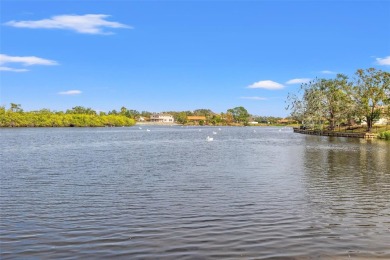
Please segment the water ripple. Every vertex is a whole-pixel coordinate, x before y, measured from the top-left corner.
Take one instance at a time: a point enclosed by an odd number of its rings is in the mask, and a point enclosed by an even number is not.
[[[223,127],[214,138],[214,142],[206,142],[204,137],[216,130],[211,127],[187,127],[155,127],[148,133],[137,128],[83,129],[1,129],[0,140],[0,200],[1,212],[0,259],[44,259],[51,258],[78,259],[83,258],[168,259],[347,259],[390,258],[390,173],[390,145],[386,142],[298,135],[284,129],[280,133],[278,128],[256,128],[256,133],[250,128]]]

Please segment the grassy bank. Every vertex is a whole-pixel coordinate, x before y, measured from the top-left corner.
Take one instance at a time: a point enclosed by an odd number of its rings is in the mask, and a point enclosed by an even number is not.
[[[390,140],[390,129],[389,131],[385,131],[381,132],[378,134],[378,138],[388,140]]]

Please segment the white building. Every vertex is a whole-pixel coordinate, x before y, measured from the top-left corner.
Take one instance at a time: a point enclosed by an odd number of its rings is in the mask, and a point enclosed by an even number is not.
[[[174,119],[172,115],[166,114],[152,114],[150,118],[150,122],[154,122],[169,123],[173,123],[174,121]]]
[[[374,125],[387,125],[389,122],[390,121],[386,118],[380,118],[379,120],[374,123]]]

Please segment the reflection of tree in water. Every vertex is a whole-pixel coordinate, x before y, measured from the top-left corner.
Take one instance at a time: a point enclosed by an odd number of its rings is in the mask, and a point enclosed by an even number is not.
[[[383,245],[390,242],[388,236],[390,225],[390,147],[389,142],[375,141],[369,141],[360,139],[309,137],[306,140],[306,148],[304,160],[304,181],[307,203],[313,218],[319,220],[322,226],[341,240],[345,239],[354,241],[352,245],[357,248],[361,247],[365,248],[364,243],[373,249],[383,249]]]

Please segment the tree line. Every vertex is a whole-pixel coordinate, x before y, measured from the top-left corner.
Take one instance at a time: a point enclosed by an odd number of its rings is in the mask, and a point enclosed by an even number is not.
[[[291,111],[291,117],[305,125],[314,128],[323,128],[327,126],[329,130],[334,130],[336,126],[343,124],[351,125],[355,123],[360,123],[365,122],[367,125],[367,131],[370,132],[375,122],[381,118],[390,118],[390,73],[372,68],[367,69],[358,69],[352,79],[343,74],[337,74],[335,78],[326,79],[324,78],[317,78],[307,83],[302,84],[298,93],[290,93],[287,99],[288,106],[285,108]]]
[[[0,108],[0,127],[92,127],[115,126],[132,126],[141,118],[148,119],[154,113],[146,111],[139,112],[133,109],[128,109],[123,106],[118,110],[113,110],[106,112],[98,112],[90,108],[79,106],[74,107],[65,111],[54,111],[47,109],[43,109],[35,111],[24,111],[20,104],[11,103],[9,109],[2,105]],[[225,112],[220,113],[216,113],[209,109],[197,109],[193,111],[166,111],[161,113],[172,115],[177,123],[182,124],[195,124],[188,119],[188,116],[203,116],[205,119],[194,123],[204,125],[248,125],[250,121],[257,122],[261,124],[277,124],[281,117],[263,116],[259,116],[251,115],[244,107],[241,106],[229,109]]]
[[[252,122],[256,122],[262,124],[278,124],[278,121],[282,119],[281,117],[252,115],[242,106],[238,106],[227,110],[226,112],[216,113],[209,109],[197,109],[193,111],[169,111],[161,112],[172,115],[177,123],[184,124],[194,124],[187,118],[190,116],[203,116],[206,120],[199,120],[196,124],[205,125],[216,125],[220,126],[229,125],[248,125]]]
[[[11,103],[10,108],[7,110],[4,106],[0,107],[0,127],[93,127],[116,126],[131,126],[135,124],[135,120],[120,114],[114,114],[98,113],[90,108],[85,108],[81,106],[78,106],[64,112],[60,111],[52,111],[48,109],[43,109],[36,111],[32,111],[26,112],[21,108],[20,104]]]

